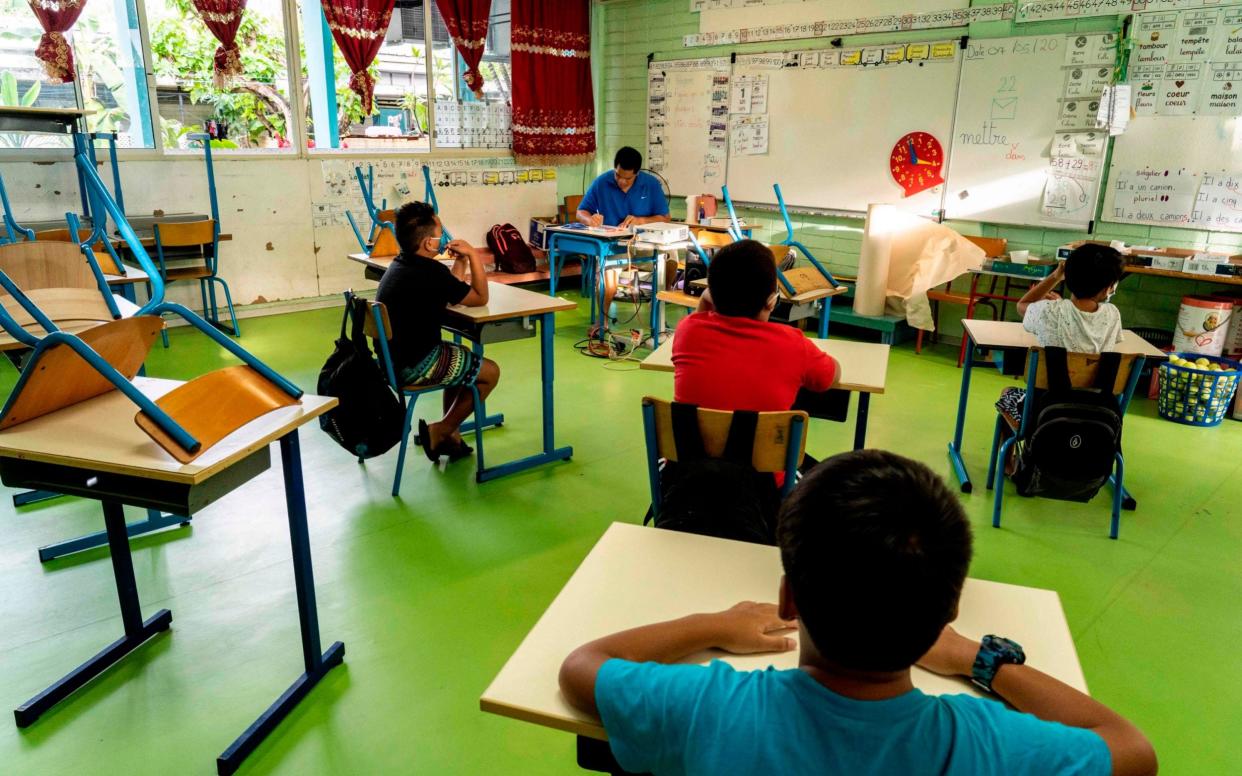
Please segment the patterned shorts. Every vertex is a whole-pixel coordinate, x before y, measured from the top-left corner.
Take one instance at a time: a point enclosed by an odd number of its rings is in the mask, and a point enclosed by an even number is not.
[[[996,401],[995,406],[998,411],[1016,423],[1020,423],[1026,398],[1026,389],[1022,388],[1008,387],[1003,390],[1000,398]]]
[[[450,386],[469,385],[475,381],[481,365],[481,358],[470,349],[457,343],[442,341],[416,366],[402,369],[398,375],[404,386]]]

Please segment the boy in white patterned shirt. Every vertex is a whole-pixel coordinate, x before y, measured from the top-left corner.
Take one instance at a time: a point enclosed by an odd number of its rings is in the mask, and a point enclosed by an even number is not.
[[[1024,328],[1035,336],[1042,347],[1061,347],[1070,352],[1097,354],[1121,341],[1122,329],[1119,309],[1109,302],[1124,272],[1124,260],[1120,253],[1111,247],[1090,243],[1077,247],[1056,270],[1026,293],[1016,305],[1022,315]],[[995,405],[1015,430],[1021,418],[1026,391],[1020,388],[1006,388]],[[1070,294],[1070,299],[1064,299],[1053,290],[1063,279]]]

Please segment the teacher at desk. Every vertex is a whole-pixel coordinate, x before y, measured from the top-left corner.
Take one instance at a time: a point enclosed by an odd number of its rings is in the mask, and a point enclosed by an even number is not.
[[[642,154],[634,148],[626,146],[618,150],[614,158],[614,169],[598,176],[584,194],[576,214],[578,221],[588,226],[613,226],[628,228],[643,224],[669,221],[669,205],[659,181],[654,175],[642,171]],[[605,274],[605,288],[604,309],[610,307],[617,290],[617,271],[609,269]],[[675,259],[670,270],[666,269],[666,281],[671,285],[676,275]]]

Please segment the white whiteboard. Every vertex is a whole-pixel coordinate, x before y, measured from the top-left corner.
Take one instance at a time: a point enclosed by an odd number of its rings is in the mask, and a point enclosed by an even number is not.
[[[1045,35],[969,41],[964,57],[945,201],[946,218],[1012,224],[1087,227],[1095,213],[1107,133],[1069,131],[1091,130],[1101,88],[1111,82],[1115,55],[1115,38],[1101,35]],[[1064,142],[1053,157],[1054,135]]]
[[[1115,140],[1103,215],[1104,220],[1223,231],[1242,232],[1242,122],[1239,118],[1242,86],[1242,7],[1141,14],[1135,16],[1136,51],[1128,71],[1138,114],[1125,132]]]
[[[718,191],[723,183],[727,164],[727,112],[721,113],[718,106],[727,104],[727,79],[732,65],[727,57],[656,62],[650,64],[648,74],[648,139],[646,165],[666,179],[672,194],[681,196]],[[713,122],[717,125],[713,139]]]
[[[770,135],[767,155],[730,156],[727,178],[733,200],[775,204],[774,183],[780,184],[786,205],[859,212],[865,212],[870,203],[893,203],[906,212],[934,216],[942,207],[942,185],[903,199],[903,190],[890,176],[889,157],[897,141],[910,131],[924,131],[936,136],[947,154],[952,127],[960,60],[956,40],[944,52],[951,52],[944,60],[869,66],[782,66],[772,67],[781,58],[768,55],[737,56],[733,76],[768,73]]]

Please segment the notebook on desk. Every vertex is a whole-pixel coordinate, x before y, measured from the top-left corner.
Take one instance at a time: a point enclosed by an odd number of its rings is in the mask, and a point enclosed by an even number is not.
[[[612,226],[589,226],[579,223],[571,223],[559,227],[555,227],[556,230],[575,231],[606,238],[617,238],[632,237],[634,233],[632,229]]]

